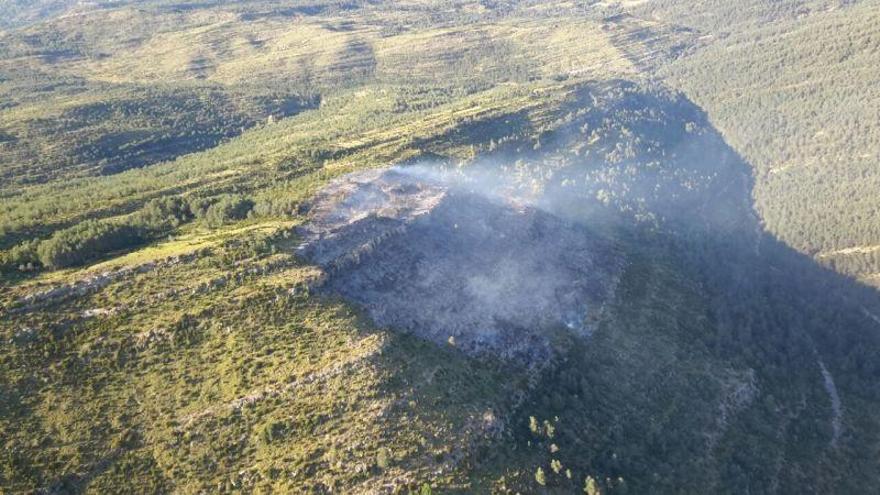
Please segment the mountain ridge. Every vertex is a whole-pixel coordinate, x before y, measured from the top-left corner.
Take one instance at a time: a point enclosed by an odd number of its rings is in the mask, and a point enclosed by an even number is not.
[[[1,336],[0,361],[0,489],[14,493],[146,492],[471,493],[866,493],[876,484],[880,423],[876,420],[880,300],[875,289],[852,277],[874,273],[872,253],[844,251],[873,243],[869,196],[831,244],[822,239],[828,225],[805,215],[792,224],[771,213],[817,191],[801,188],[800,167],[769,174],[780,155],[800,163],[798,146],[813,127],[801,114],[828,115],[819,96],[859,95],[866,104],[841,119],[841,131],[876,108],[869,76],[824,88],[808,99],[760,68],[777,60],[781,76],[819,83],[824,72],[797,64],[817,42],[826,50],[829,77],[869,64],[875,2],[750,1],[747,8],[707,1],[698,9],[679,1],[548,4],[532,1],[367,3],[317,2],[141,2],[90,9],[89,23],[53,16],[0,34],[0,115],[0,172]],[[620,270],[584,333],[565,329],[583,315],[567,294],[598,287],[611,263]],[[406,216],[418,188],[447,173],[466,185],[414,220]],[[504,358],[505,340],[476,345],[492,330],[541,340],[531,366]],[[765,92],[748,91],[748,119],[718,91],[751,75],[769,79]],[[856,166],[822,170],[842,183],[821,193],[836,199],[855,186]],[[345,256],[337,271],[300,247]],[[792,117],[781,127],[755,123],[779,110]],[[841,157],[866,153],[831,137]],[[155,143],[160,157],[141,161],[144,143]],[[458,289],[432,286],[432,268]],[[446,310],[474,328],[433,317]],[[102,19],[138,28],[121,35]],[[824,38],[814,43],[802,34],[818,26]],[[589,270],[576,261],[588,256],[601,265]],[[824,201],[825,213],[839,212],[839,203]],[[513,294],[520,304],[490,303]],[[322,218],[343,222],[322,231]],[[124,125],[139,137],[114,134]],[[416,182],[392,180],[399,171]],[[570,264],[575,275],[557,280]],[[589,231],[588,244],[572,238]]]

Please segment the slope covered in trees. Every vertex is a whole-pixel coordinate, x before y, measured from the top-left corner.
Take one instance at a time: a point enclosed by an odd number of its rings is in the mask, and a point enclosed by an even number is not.
[[[822,255],[820,259],[849,275],[866,276],[880,272],[880,265],[869,249],[880,244],[880,207],[876,194],[880,187],[880,170],[877,165],[880,154],[880,73],[875,69],[880,63],[880,6],[875,2],[858,2],[851,5],[828,5],[818,11],[804,8],[795,21],[784,16],[779,20],[732,33],[692,56],[679,60],[664,71],[672,84],[682,88],[708,112],[730,142],[756,169],[755,205],[767,228],[787,243],[806,253]],[[842,250],[867,246],[867,254],[858,249],[847,252]]]

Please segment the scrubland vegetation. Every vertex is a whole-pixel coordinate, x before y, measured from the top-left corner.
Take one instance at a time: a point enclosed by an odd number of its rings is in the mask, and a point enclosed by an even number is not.
[[[188,2],[157,0],[73,5],[63,1],[0,2],[0,166],[0,491],[12,493],[208,492],[401,493],[869,493],[876,485],[880,424],[876,418],[880,309],[875,292],[849,277],[880,282],[877,194],[877,3],[809,1],[687,2],[469,2]],[[618,288],[592,338],[557,337],[558,360],[534,374],[491,356],[476,358],[374,325],[349,303],[310,290],[321,271],[296,256],[296,226],[308,220],[309,201],[326,182],[351,171],[423,160],[465,165],[488,160],[521,186],[578,198],[569,214],[588,219],[628,260]],[[828,371],[844,405],[842,418],[836,417],[821,370]]]

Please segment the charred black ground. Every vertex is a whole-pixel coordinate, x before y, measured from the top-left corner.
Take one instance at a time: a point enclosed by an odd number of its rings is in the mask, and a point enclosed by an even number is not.
[[[306,237],[300,252],[327,270],[321,289],[362,305],[377,324],[407,331],[439,344],[451,344],[470,354],[488,352],[530,367],[540,366],[551,358],[553,333],[561,330],[584,338],[592,332],[614,290],[624,260],[614,247],[583,225],[571,222],[526,202],[494,194],[467,180],[449,181],[405,169],[361,172],[336,180],[315,200],[313,221],[300,232]]]

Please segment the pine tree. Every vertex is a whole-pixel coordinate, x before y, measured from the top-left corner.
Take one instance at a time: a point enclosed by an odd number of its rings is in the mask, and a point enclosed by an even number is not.
[[[587,476],[585,480],[583,492],[587,495],[601,495],[601,492],[598,487],[596,480],[591,476]]]
[[[542,468],[538,467],[535,474],[535,479],[539,485],[544,486],[546,486],[546,479],[545,474]]]
[[[529,427],[531,432],[535,435],[539,435],[539,431],[540,429],[539,424],[537,420],[534,416],[530,416],[529,419]]]

